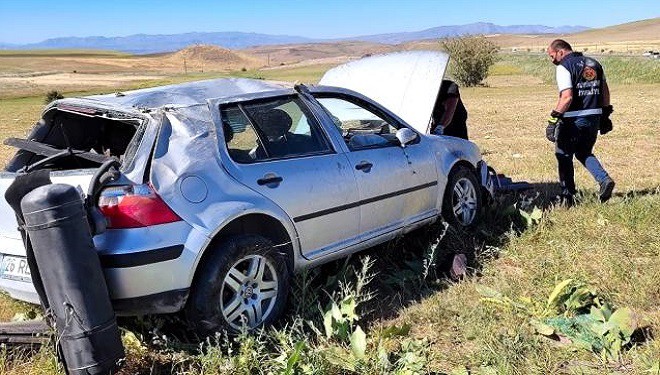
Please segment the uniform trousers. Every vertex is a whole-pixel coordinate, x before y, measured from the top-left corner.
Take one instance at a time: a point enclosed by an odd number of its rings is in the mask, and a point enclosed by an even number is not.
[[[576,191],[574,176],[573,157],[574,155],[585,167],[600,185],[605,180],[610,177],[593,153],[593,149],[598,135],[600,119],[600,115],[592,115],[588,116],[571,118],[564,118],[558,132],[555,150],[555,154],[558,162],[558,166],[559,178],[562,189],[562,194],[567,195],[574,195]]]

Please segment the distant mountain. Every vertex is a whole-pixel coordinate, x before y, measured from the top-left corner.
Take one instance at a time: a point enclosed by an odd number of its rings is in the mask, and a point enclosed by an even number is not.
[[[551,27],[540,25],[522,25],[502,26],[489,23],[475,23],[471,24],[450,26],[441,26],[415,32],[409,32],[382,34],[354,37],[345,39],[366,41],[390,44],[396,44],[410,41],[428,39],[435,39],[465,35],[486,34],[484,35],[495,34],[568,34],[588,30],[588,27],[580,26],[567,26]]]
[[[138,54],[169,52],[181,49],[194,44],[214,45],[230,49],[241,49],[258,46],[304,43],[329,42],[340,40],[351,40],[391,44],[396,44],[415,40],[432,39],[471,34],[561,34],[579,32],[589,28],[581,26],[571,26],[551,27],[539,25],[525,25],[501,26],[490,23],[473,23],[473,24],[450,26],[442,26],[416,32],[406,32],[361,36],[348,38],[319,40],[296,36],[233,32],[222,32],[204,33],[200,32],[166,35],[155,35],[139,34],[123,37],[105,37],[101,36],[83,37],[67,37],[50,39],[37,43],[22,45],[0,44],[0,49],[86,49],[112,50]]]
[[[231,49],[238,49],[262,45],[267,45],[310,42],[311,39],[296,36],[272,35],[252,33],[230,32],[198,33],[191,33],[164,35],[154,35],[140,34],[123,37],[104,37],[100,36],[86,37],[70,37],[49,39],[39,43],[29,44],[20,46],[20,49],[94,49],[113,50],[138,54],[143,54],[175,51],[194,44],[215,45]]]
[[[20,47],[20,46],[12,44],[4,43],[0,43],[0,50],[11,49],[15,49]]]

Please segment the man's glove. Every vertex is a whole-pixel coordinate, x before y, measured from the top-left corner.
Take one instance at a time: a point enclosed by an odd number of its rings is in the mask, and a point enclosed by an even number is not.
[[[563,122],[562,118],[563,114],[553,110],[550,115],[546,129],[546,138],[551,142],[556,142],[560,127]]]
[[[613,109],[612,105],[608,105],[608,106],[603,107],[600,122],[599,129],[600,127],[600,134],[603,135],[613,130],[613,126],[612,122],[609,118],[609,117],[613,111]]]

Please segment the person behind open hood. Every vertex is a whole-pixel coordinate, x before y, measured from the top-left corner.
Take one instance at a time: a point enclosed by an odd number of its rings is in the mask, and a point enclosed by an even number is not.
[[[454,82],[450,80],[443,80],[435,104],[432,115],[432,119],[431,134],[452,136],[468,140],[467,125],[467,112],[460,97],[459,86]]]

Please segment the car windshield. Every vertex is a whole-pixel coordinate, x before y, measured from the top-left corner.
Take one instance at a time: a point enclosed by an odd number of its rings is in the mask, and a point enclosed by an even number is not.
[[[368,109],[351,101],[346,100],[342,98],[316,98],[332,119],[335,125],[341,132],[342,136],[350,149],[352,150],[364,148],[389,146],[398,144],[395,134],[399,127],[393,125],[394,121],[389,121]]]

